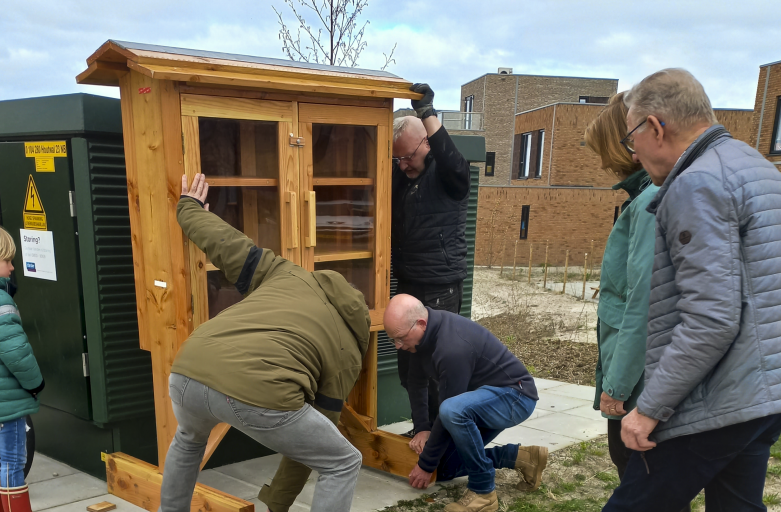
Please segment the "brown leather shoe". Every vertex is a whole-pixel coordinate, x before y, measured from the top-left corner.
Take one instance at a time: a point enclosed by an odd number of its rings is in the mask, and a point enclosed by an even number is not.
[[[533,491],[539,488],[542,481],[542,474],[547,464],[548,452],[548,448],[539,446],[519,446],[518,454],[515,465],[515,469],[519,471],[521,479],[515,488],[524,491]]]
[[[463,497],[456,502],[447,505],[444,510],[446,512],[495,512],[499,509],[496,491],[486,494],[478,494],[468,489]]]

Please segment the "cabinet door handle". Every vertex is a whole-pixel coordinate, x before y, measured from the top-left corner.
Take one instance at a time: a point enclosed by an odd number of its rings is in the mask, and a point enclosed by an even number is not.
[[[306,196],[306,200],[308,203],[308,220],[309,236],[305,240],[307,247],[316,247],[316,193],[313,191],[309,191]]]
[[[295,192],[287,192],[287,201],[290,205],[290,227],[291,239],[290,244],[291,248],[298,248],[299,230],[299,224],[297,216],[298,208],[296,197],[297,197]]]

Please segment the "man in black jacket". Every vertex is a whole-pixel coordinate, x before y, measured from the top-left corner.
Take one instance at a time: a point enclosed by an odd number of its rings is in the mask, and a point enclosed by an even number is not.
[[[423,99],[411,102],[418,116],[399,117],[394,123],[392,194],[392,263],[395,277],[398,281],[397,293],[409,294],[419,299],[425,306],[458,314],[461,309],[463,282],[467,274],[465,229],[470,187],[470,172],[468,163],[459,152],[448,134],[437,118],[433,105],[434,93],[427,84],[415,84],[410,89],[423,94]],[[402,386],[407,388],[409,357],[405,352],[399,352],[398,359],[399,374]],[[431,398],[427,419],[432,421],[437,414],[436,386],[432,381],[429,386]],[[406,435],[414,435],[414,430]]]
[[[391,300],[384,315],[385,328],[398,350],[411,353],[408,386],[417,434],[409,446],[419,454],[419,460],[409,477],[410,485],[426,489],[436,468],[440,482],[468,474],[468,490],[461,500],[446,507],[446,512],[492,512],[499,509],[493,479],[496,468],[519,469],[522,479],[518,485],[519,489],[531,491],[539,488],[542,473],[547,462],[547,447],[508,445],[484,448],[504,430],[518,425],[532,414],[538,397],[533,378],[522,363],[487,329],[459,315],[426,307],[414,297],[402,293]],[[427,421],[428,377],[437,380],[439,389],[439,415],[432,424]]]

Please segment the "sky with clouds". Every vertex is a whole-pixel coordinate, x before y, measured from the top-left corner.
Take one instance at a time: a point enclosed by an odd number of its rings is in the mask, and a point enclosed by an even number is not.
[[[413,82],[428,82],[436,92],[435,106],[440,109],[459,109],[461,85],[500,67],[512,67],[515,73],[610,78],[619,78],[619,91],[627,88],[652,72],[665,67],[685,67],[701,80],[715,107],[753,109],[759,65],[781,60],[781,25],[778,21],[778,0],[577,1],[573,0],[371,0],[362,17],[370,22],[365,33],[368,44],[359,61],[360,68],[380,68],[386,54],[396,43],[395,62],[387,70]],[[107,40],[112,39],[214,51],[284,58],[279,37],[279,26],[272,5],[281,11],[291,25],[296,25],[283,0],[154,0],[149,2],[105,0],[0,0],[0,100],[80,92],[119,97],[115,88],[76,85],[74,77],[86,68],[85,59]]]

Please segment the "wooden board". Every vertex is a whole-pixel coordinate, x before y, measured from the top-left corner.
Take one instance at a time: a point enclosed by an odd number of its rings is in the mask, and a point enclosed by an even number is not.
[[[150,512],[157,512],[160,505],[160,490],[163,478],[157,467],[119,452],[106,455],[106,469],[108,492]],[[254,512],[254,505],[248,502],[201,484],[197,483],[191,504],[190,512]]]
[[[375,180],[372,178],[313,178],[312,182],[314,186],[369,186],[374,185]]]
[[[386,108],[391,110],[393,106],[393,99],[383,98],[371,98],[349,97],[342,98],[330,96],[319,96],[308,93],[288,93],[269,91],[263,91],[245,88],[238,88],[221,85],[197,84],[180,84],[180,92],[184,94],[196,94],[212,96],[233,97],[256,99],[264,99],[280,101],[291,101],[301,103],[327,104],[365,107]]]
[[[112,503],[105,501],[86,507],[87,512],[108,512],[117,508],[116,504]]]
[[[299,123],[306,123],[339,124],[350,125],[383,126],[388,126],[389,119],[387,109],[379,108],[357,107],[330,105],[299,104]],[[378,135],[378,141],[382,140]]]
[[[292,121],[293,115],[292,102],[219,97],[185,94],[181,94],[181,101],[182,115],[198,117],[267,121]]]
[[[266,178],[244,177],[207,176],[206,175],[206,180],[210,187],[277,187],[279,183],[279,180]],[[244,170],[244,165],[242,165],[242,170]]]
[[[338,261],[362,259],[368,259],[373,257],[373,251],[351,251],[349,252],[342,252],[322,254],[317,254],[313,257],[315,263],[321,262]]]
[[[377,430],[377,375],[378,355],[377,351],[378,333],[373,331],[370,335],[369,345],[363,360],[363,365],[357,381],[347,400],[347,404],[357,413],[370,418],[371,431]]]
[[[339,429],[346,438],[363,454],[363,465],[391,473],[406,479],[418,462],[418,456],[409,446],[410,439],[402,436],[378,430],[369,432],[361,428],[355,428],[339,423]],[[436,472],[432,476],[432,482],[436,481]]]

